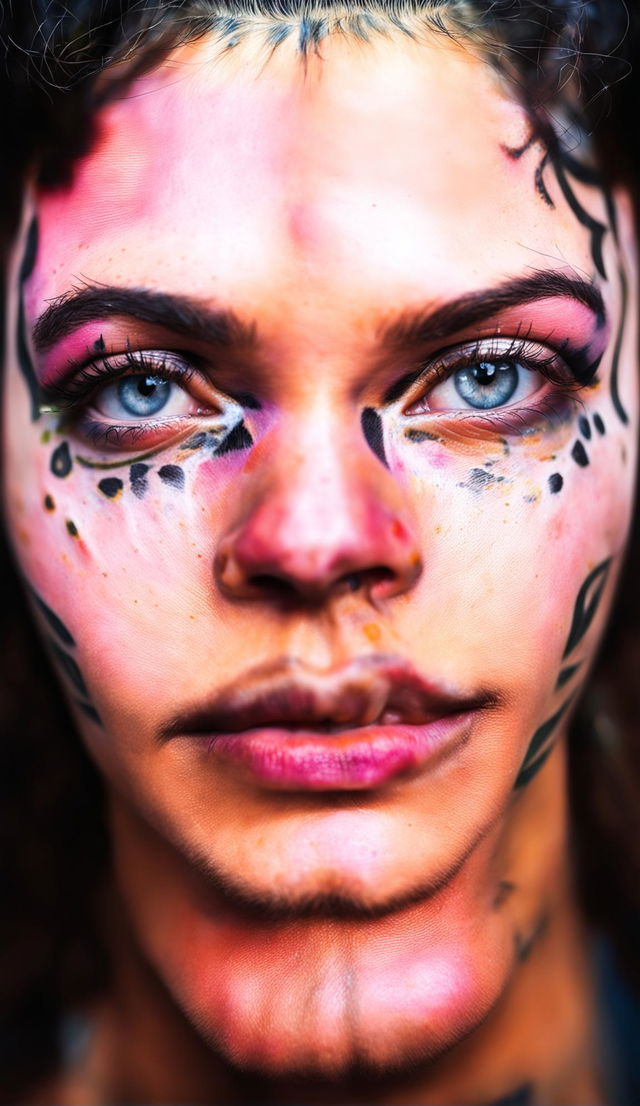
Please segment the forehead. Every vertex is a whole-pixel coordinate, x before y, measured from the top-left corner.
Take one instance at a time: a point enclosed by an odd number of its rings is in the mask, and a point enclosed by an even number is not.
[[[210,39],[176,51],[161,68],[132,85],[125,97],[101,112],[94,148],[79,164],[70,188],[40,196],[41,248],[31,295],[40,301],[65,291],[70,280],[142,285],[198,295],[225,295],[252,308],[267,284],[275,301],[280,293],[332,280],[349,299],[354,287],[379,299],[391,278],[408,300],[431,291],[434,278],[442,295],[546,263],[569,254],[570,264],[589,266],[586,240],[568,209],[544,207],[534,187],[534,164],[527,157],[514,161],[505,150],[524,144],[529,130],[524,111],[501,86],[491,68],[468,49],[433,34],[425,44],[381,40],[367,45],[340,38],[323,43],[322,56],[304,62],[286,46],[268,60],[249,44],[225,57]]]

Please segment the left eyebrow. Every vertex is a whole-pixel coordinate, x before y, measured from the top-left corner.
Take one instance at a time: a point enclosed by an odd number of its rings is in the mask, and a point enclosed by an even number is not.
[[[598,329],[606,323],[606,310],[603,297],[594,283],[573,278],[558,270],[539,271],[528,277],[513,278],[493,287],[466,294],[435,308],[413,312],[404,311],[394,320],[383,327],[380,337],[383,344],[407,346],[441,341],[510,309],[543,299],[556,298],[572,298],[586,307],[595,315]]]
[[[34,349],[40,354],[46,353],[62,339],[84,324],[111,317],[129,318],[144,323],[160,326],[204,343],[237,344],[252,344],[256,341],[254,326],[244,324],[232,310],[207,306],[189,297],[156,292],[142,288],[130,288],[103,286],[87,286],[79,291],[65,294],[51,301],[35,323],[33,330]]]

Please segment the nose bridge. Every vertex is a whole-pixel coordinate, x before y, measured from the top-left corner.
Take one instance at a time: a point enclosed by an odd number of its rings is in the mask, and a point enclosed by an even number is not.
[[[329,407],[319,405],[303,417],[285,419],[262,444],[263,457],[254,470],[256,481],[245,505],[242,519],[222,541],[217,559],[218,577],[224,591],[246,597],[277,581],[300,593],[319,595],[339,581],[366,576],[370,582],[395,581],[396,590],[415,574],[419,560],[416,544],[402,515],[402,501],[393,477],[365,443],[357,413],[339,418]]]

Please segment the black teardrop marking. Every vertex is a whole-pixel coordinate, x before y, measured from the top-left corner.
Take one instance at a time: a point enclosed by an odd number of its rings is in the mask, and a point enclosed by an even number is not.
[[[217,456],[223,455],[233,451],[240,451],[248,448],[253,445],[253,439],[243,422],[235,426],[216,451]]]
[[[361,424],[364,437],[372,451],[387,468],[388,466],[384,444],[382,421],[378,413],[372,408],[366,408],[362,410],[361,419]]]
[[[554,473],[549,476],[549,480],[548,481],[550,490],[554,495],[560,492],[563,486],[563,476],[559,473]]]
[[[577,440],[572,447],[571,454],[575,462],[581,467],[585,467],[589,465],[589,459],[584,446],[581,441]]]
[[[65,440],[57,446],[52,455],[50,464],[51,472],[56,476],[60,478],[65,478],[72,471],[73,464],[68,444]]]

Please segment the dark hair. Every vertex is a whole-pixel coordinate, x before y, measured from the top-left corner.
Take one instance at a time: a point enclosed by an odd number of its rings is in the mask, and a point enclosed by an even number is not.
[[[100,105],[136,75],[157,63],[173,46],[214,30],[230,50],[260,19],[268,48],[294,34],[302,54],[318,50],[323,37],[337,27],[365,39],[391,29],[418,36],[421,26],[472,39],[509,78],[533,118],[553,107],[594,137],[601,167],[611,182],[626,181],[638,199],[636,152],[630,143],[637,76],[628,72],[637,47],[640,21],[618,0],[411,0],[309,3],[302,0],[33,0],[0,5],[0,47],[5,55],[0,77],[5,162],[0,180],[0,201],[4,214],[0,247],[6,249],[17,224],[24,174],[35,167],[44,187],[65,181],[77,157],[91,147],[93,118]],[[99,994],[109,978],[96,915],[109,866],[101,781],[81,746],[32,626],[8,551],[0,547],[0,578],[4,673],[0,693],[1,883],[6,899],[0,930],[0,1067],[4,1101],[14,1101],[59,1064],[61,1017]],[[640,966],[634,930],[640,911],[640,749],[634,727],[640,717],[640,641],[637,630],[640,602],[635,568],[640,550],[640,527],[635,530],[619,599],[597,667],[586,689],[570,735],[570,779],[578,886],[586,916],[609,934],[625,960],[626,972],[640,983]],[[100,78],[110,68],[110,81]]]

